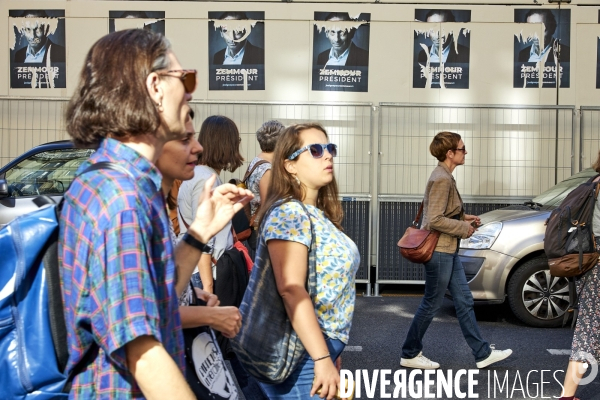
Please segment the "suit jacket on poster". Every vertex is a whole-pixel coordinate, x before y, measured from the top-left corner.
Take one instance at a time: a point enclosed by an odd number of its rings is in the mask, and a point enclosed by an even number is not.
[[[532,45],[530,45],[520,51],[518,57],[518,62],[528,62],[530,56],[531,50]],[[570,62],[570,47],[567,45],[561,44],[561,53],[560,62]],[[554,57],[554,53],[551,48],[548,53],[548,56],[546,60],[547,63],[555,63]]]
[[[446,63],[469,63],[469,47],[463,46],[465,45],[458,44],[458,53],[453,44],[451,44]],[[425,51],[421,50],[418,55],[418,62],[424,64],[427,62],[427,55]]]
[[[65,54],[65,47],[59,45],[54,43],[48,38],[45,47],[46,51],[42,63],[46,64],[48,53],[48,49],[51,45],[51,62],[65,62],[66,59]],[[25,63],[28,45],[16,51],[14,58],[14,63]]]
[[[242,60],[242,64],[264,64],[264,49],[253,45],[248,40],[245,45],[244,56]],[[224,61],[225,57],[225,52],[227,48],[225,48],[214,54],[213,60],[213,64],[218,65],[222,65]]]
[[[345,66],[356,66],[367,67],[369,59],[369,53],[368,51],[357,46],[352,41],[351,43],[348,56]],[[321,52],[318,56],[317,61],[317,65],[325,65],[329,59],[330,49]]]
[[[424,214],[421,229],[434,230],[441,232],[435,251],[447,253],[452,253],[456,252],[459,238],[466,238],[469,230],[469,223],[463,221],[464,217],[463,203],[457,188],[453,177],[448,168],[443,162],[439,162],[437,166],[432,173],[427,183],[424,198]]]

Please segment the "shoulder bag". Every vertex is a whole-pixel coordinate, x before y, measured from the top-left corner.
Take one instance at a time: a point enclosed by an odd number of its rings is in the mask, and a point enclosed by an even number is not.
[[[305,349],[294,329],[289,319],[282,299],[278,292],[273,269],[264,237],[261,233],[254,267],[251,273],[249,283],[241,305],[239,309],[244,322],[237,336],[231,340],[232,347],[244,368],[259,381],[274,384],[283,382],[295,369],[305,354]],[[310,215],[304,204],[296,200],[283,200],[274,204],[265,215],[269,215],[275,207],[286,201],[295,201],[299,203],[307,214],[311,225],[311,244],[308,251],[308,270],[306,287],[313,303],[316,295],[316,272],[315,237],[313,225]],[[260,227],[261,231],[264,227],[267,217],[265,217]]]
[[[437,244],[439,238],[440,232],[433,230],[429,230],[419,229],[419,222],[423,209],[423,202],[421,202],[417,215],[411,226],[407,228],[404,234],[397,244],[400,249],[401,255],[408,260],[414,263],[425,263],[430,260]]]

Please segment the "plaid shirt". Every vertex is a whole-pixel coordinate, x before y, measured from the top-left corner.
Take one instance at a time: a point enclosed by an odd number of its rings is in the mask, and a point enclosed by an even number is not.
[[[116,162],[128,169],[135,179],[116,171],[106,169],[87,173],[75,179],[66,194],[60,222],[59,260],[62,264],[61,273],[70,356],[67,371],[72,370],[93,345],[95,357],[92,363],[75,377],[70,397],[84,399],[143,398],[142,393],[126,366],[125,344],[143,335],[155,336],[184,372],[184,349],[175,286],[175,265],[173,259],[173,248],[169,234],[169,222],[161,189],[161,176],[155,166],[132,149],[113,139],[104,139],[99,148],[79,169],[78,174],[94,162],[105,161]]]

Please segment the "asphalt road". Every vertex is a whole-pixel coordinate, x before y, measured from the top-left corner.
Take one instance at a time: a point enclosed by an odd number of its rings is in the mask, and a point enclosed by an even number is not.
[[[356,378],[356,371],[360,369],[360,399],[403,398],[428,398],[449,399],[468,398],[491,399],[536,399],[560,397],[561,388],[568,360],[573,331],[570,327],[550,329],[534,328],[525,325],[515,318],[507,305],[483,306],[476,307],[476,315],[483,337],[498,349],[512,348],[514,354],[507,359],[485,369],[477,370],[473,356],[462,335],[451,300],[446,299],[439,313],[431,325],[424,339],[424,355],[441,364],[441,368],[426,378],[419,370],[405,369],[399,365],[401,347],[410,323],[422,297],[422,287],[417,286],[407,291],[397,291],[381,297],[357,297],[354,320],[349,343],[342,357],[342,369],[348,369]],[[590,383],[579,388],[576,396],[582,400],[600,399],[600,377],[596,376]],[[390,382],[381,390],[381,373]],[[394,374],[399,384],[397,388],[394,382]]]

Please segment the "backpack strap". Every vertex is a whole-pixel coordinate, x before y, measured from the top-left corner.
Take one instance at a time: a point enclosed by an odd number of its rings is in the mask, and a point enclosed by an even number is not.
[[[251,169],[247,170],[242,180],[243,183],[246,184],[247,179],[251,176],[258,166],[268,163],[270,162],[262,159],[261,160],[255,163]]]

